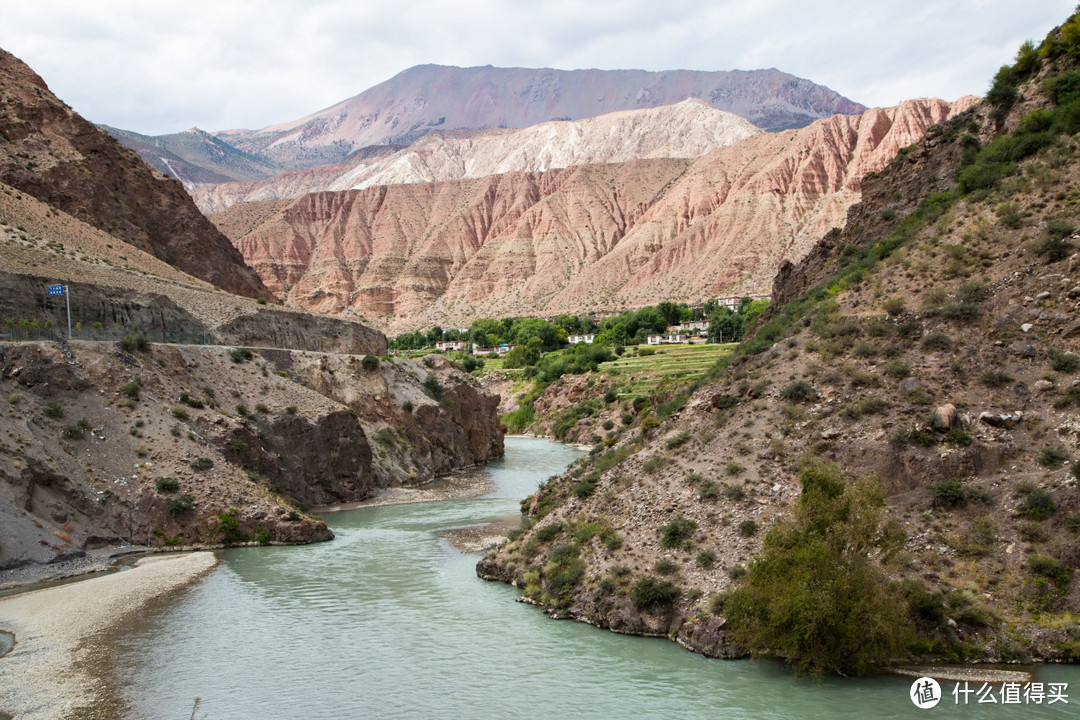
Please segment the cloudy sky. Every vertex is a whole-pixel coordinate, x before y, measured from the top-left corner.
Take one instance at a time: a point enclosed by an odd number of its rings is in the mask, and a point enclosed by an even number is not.
[[[930,96],[951,100],[966,94],[984,94],[991,76],[1027,38],[1038,40],[1072,13],[1077,0],[827,0],[823,4],[796,0],[456,0],[245,0],[4,0],[0,15],[0,46],[32,65],[57,95],[90,120],[148,134],[170,133],[194,126],[209,130],[243,127],[255,128],[304,116],[356,94],[410,66],[423,63],[533,67],[729,70],[774,67],[829,87],[854,100],[873,106],[892,105],[906,98]]]

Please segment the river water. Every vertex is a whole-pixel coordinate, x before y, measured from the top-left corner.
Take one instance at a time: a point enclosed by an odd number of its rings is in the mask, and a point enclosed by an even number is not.
[[[1067,667],[1038,667],[1036,681],[1069,683],[1070,704],[978,704],[975,694],[958,707],[952,695],[953,683],[942,683],[943,701],[933,710],[918,710],[907,697],[912,681],[891,677],[812,680],[796,679],[776,663],[708,660],[664,640],[622,636],[579,623],[551,620],[534,607],[516,603],[517,589],[475,577],[476,556],[459,552],[440,537],[442,531],[518,516],[518,500],[576,458],[576,450],[540,439],[509,438],[505,458],[486,466],[498,489],[481,499],[363,509],[324,516],[337,537],[333,542],[299,547],[246,548],[223,552],[224,560],[207,578],[151,612],[119,643],[117,668],[133,717],[153,720],[189,718],[195,697],[202,698],[198,716],[208,720],[398,718],[585,718],[665,720],[675,718],[797,718],[801,720],[868,717],[1073,718],[1080,712],[1080,670]]]

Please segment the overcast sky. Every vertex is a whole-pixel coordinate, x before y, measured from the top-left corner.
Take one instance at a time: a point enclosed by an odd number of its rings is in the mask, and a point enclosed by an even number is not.
[[[424,63],[558,68],[744,70],[774,67],[821,84],[868,106],[886,106],[914,96],[953,99],[966,94],[984,94],[997,67],[1012,60],[1024,39],[1039,40],[1074,11],[1077,0],[827,0],[818,3],[790,0],[555,0],[295,0],[1,0],[0,46],[29,63],[59,97],[92,121],[148,134],[173,132],[195,126],[208,130],[260,127],[299,118],[354,95],[413,65]]]

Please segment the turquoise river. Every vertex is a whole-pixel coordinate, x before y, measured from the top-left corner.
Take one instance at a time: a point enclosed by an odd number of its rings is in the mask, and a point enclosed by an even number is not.
[[[119,641],[116,665],[133,718],[183,720],[190,716],[195,696],[202,699],[197,717],[209,720],[399,718],[433,719],[534,718],[597,718],[662,720],[680,718],[769,718],[816,719],[920,717],[957,718],[1063,718],[1080,716],[1080,670],[1066,667],[1036,667],[1036,681],[1068,684],[1069,704],[979,704],[973,693],[967,705],[955,703],[951,683],[942,683],[943,698],[936,708],[920,711],[908,697],[911,681],[893,677],[832,678],[820,683],[797,678],[777,663],[709,660],[664,640],[627,637],[571,621],[552,621],[536,608],[515,602],[517,589],[475,577],[476,557],[455,550],[441,535],[444,531],[517,516],[519,501],[548,476],[558,473],[579,454],[575,449],[538,439],[509,438],[505,458],[486,466],[498,489],[479,499],[361,509],[324,516],[338,538],[332,542],[300,547],[245,548],[223,552],[223,562],[203,580],[151,611]]]

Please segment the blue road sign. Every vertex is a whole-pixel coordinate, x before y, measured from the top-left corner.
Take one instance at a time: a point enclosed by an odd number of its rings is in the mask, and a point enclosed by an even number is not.
[[[60,284],[56,285],[52,285],[48,286],[48,293],[50,296],[63,295],[64,293],[65,286]]]

